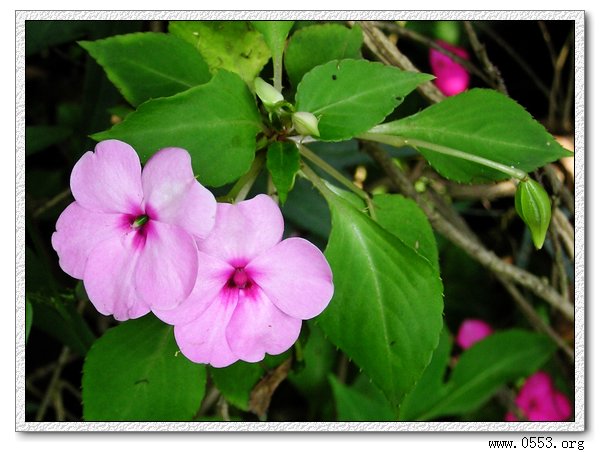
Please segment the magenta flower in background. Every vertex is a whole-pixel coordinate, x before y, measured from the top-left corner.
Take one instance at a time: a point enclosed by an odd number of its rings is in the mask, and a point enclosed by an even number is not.
[[[457,344],[463,349],[466,349],[470,347],[475,343],[483,339],[493,333],[492,327],[487,323],[478,319],[467,319],[462,322],[459,328],[456,340]]]
[[[461,65],[453,60],[448,56],[431,47],[429,54],[429,59],[433,74],[436,76],[434,83],[444,95],[449,96],[458,94],[466,90],[469,86],[470,76],[469,72]],[[437,40],[437,44],[443,48],[464,59],[468,59],[469,56],[466,50],[460,47],[454,46],[442,40]]]
[[[310,242],[301,238],[289,238],[282,241],[283,229],[283,217],[276,203],[266,195],[259,195],[252,199],[235,204],[218,204],[215,227],[207,238],[198,242],[199,254],[197,283],[190,297],[177,308],[170,310],[154,310],[155,314],[165,322],[175,325],[175,338],[183,354],[194,362],[210,364],[215,367],[225,367],[239,360],[254,362],[262,360],[265,354],[280,354],[292,346],[299,336],[302,320],[314,317],[325,309],[333,295],[332,272],[322,252]]]
[[[525,420],[534,421],[566,421],[571,417],[572,411],[571,401],[562,393],[555,389],[551,377],[543,372],[537,372],[527,379],[515,399],[515,403],[522,413]],[[519,419],[514,414],[509,412],[504,419],[507,421],[516,421]]]
[[[73,168],[70,184],[74,200],[59,217],[52,239],[53,248],[57,251],[61,268],[72,277],[83,280],[89,298],[99,312],[106,315],[112,314],[118,320],[140,317],[155,308],[170,309],[182,302],[191,292],[195,282],[198,268],[198,253],[195,240],[205,237],[213,227],[216,213],[216,201],[211,193],[196,181],[188,152],[178,148],[165,148],[149,159],[142,172],[140,161],[134,149],[127,144],[116,140],[108,140],[97,144],[94,152],[86,152]]]

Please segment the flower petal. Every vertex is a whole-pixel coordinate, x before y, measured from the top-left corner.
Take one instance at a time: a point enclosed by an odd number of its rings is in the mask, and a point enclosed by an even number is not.
[[[253,281],[261,287],[271,301],[283,312],[293,317],[301,319],[309,319],[321,313],[327,306],[333,295],[332,271],[322,252],[315,246],[306,240],[299,238],[290,238],[281,242],[249,263],[245,270]]]
[[[84,285],[90,300],[99,312],[105,315],[114,315],[115,319],[120,321],[140,317],[149,312],[149,308],[135,288],[135,269],[140,256],[140,251],[135,231],[130,233],[112,237],[96,245],[90,253],[84,275]]]
[[[465,319],[460,326],[456,338],[456,342],[461,348],[465,350],[493,333],[493,329],[489,324],[482,320],[476,319]]]
[[[72,193],[76,200],[81,206],[90,210],[111,213],[121,213],[140,214],[143,197],[141,178],[141,165],[138,157],[134,149],[126,143],[116,140],[107,140],[97,144],[94,152],[87,151],[76,164],[73,169],[70,182]]]
[[[167,310],[153,309],[154,314],[160,319],[165,322],[174,325],[178,325],[191,322],[204,312],[226,285],[230,276],[234,270],[230,265],[209,255],[202,253],[198,253],[198,268],[197,277],[194,288],[189,297],[174,309]]]
[[[201,315],[191,322],[183,325],[176,325],[174,331],[176,341],[182,353],[193,362],[209,364],[215,367],[226,367],[239,359],[232,351],[226,339],[225,331],[237,303],[237,290],[225,289],[220,293]]]
[[[96,245],[110,237],[126,232],[130,229],[127,217],[122,214],[113,214],[93,212],[80,206],[77,202],[72,202],[60,215],[56,224],[56,232],[52,234],[51,242],[59,257],[59,264],[64,271],[71,276],[78,279],[83,279],[86,264],[89,254]]]
[[[217,216],[214,229],[206,239],[198,243],[199,250],[220,258],[236,267],[245,265],[256,256],[279,242],[283,234],[283,217],[276,203],[270,197],[261,194],[252,199],[234,204],[218,203]]]
[[[198,265],[198,257],[196,244],[192,236],[180,227],[155,221],[150,221],[144,225],[146,237],[145,242],[140,244],[140,256],[135,277],[136,286],[142,297],[151,308],[163,310],[173,309],[189,296],[194,286],[197,275]]]
[[[215,220],[217,202],[211,192],[201,185],[195,178],[191,165],[191,159],[189,154],[186,150],[178,148],[166,148],[159,151],[150,158],[146,164],[142,173],[142,184],[147,213],[154,219],[162,222],[180,226],[198,238],[203,238],[212,230]]]
[[[433,81],[443,94],[450,96],[455,95],[462,92],[468,88],[470,79],[470,74],[462,65],[451,58],[435,49],[431,48],[429,56],[432,72],[437,78]],[[443,48],[464,59],[469,59],[468,53],[464,48],[453,46],[443,41],[439,40],[436,42]]]
[[[291,347],[299,336],[302,320],[291,317],[279,310],[267,297],[259,287],[255,286],[249,290],[240,290],[238,303],[226,329],[226,337],[233,353],[243,360],[249,362],[258,362],[264,358],[265,353],[276,355],[282,353]]]

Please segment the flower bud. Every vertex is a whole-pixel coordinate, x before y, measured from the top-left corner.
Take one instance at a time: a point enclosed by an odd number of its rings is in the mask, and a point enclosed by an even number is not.
[[[309,135],[319,137],[320,133],[318,127],[318,120],[314,114],[307,112],[297,112],[292,115],[292,121],[294,126],[296,130],[299,134],[307,136]]]
[[[279,102],[284,100],[283,95],[272,86],[259,77],[254,79],[254,85],[256,93],[266,107],[272,107]]]
[[[550,223],[551,215],[551,202],[545,190],[540,184],[529,178],[520,182],[515,193],[515,207],[518,214],[529,228],[534,244],[537,249],[541,249],[544,242],[546,233]]]

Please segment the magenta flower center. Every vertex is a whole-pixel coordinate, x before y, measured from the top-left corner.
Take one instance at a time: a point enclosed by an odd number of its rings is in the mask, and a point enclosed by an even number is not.
[[[252,285],[252,281],[247,274],[244,268],[238,266],[231,275],[228,282],[228,286],[234,288],[232,287],[236,287],[239,289],[247,289]]]

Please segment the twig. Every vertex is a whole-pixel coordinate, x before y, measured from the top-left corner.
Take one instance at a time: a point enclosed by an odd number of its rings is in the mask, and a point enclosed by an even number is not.
[[[382,149],[371,143],[365,143],[365,149],[374,160],[381,166],[397,189],[417,202],[429,219],[432,225],[437,231],[466,252],[474,259],[486,268],[530,290],[558,310],[569,320],[574,321],[574,307],[551,287],[538,277],[524,270],[518,268],[505,262],[494,253],[462,233],[456,227],[445,220],[428,204],[416,193],[413,186],[402,172]]]
[[[217,387],[213,385],[210,388],[207,395],[205,396],[197,413],[195,419],[206,415],[218,401],[221,394],[220,393]]]
[[[364,33],[364,41],[367,46],[380,61],[389,65],[398,67],[406,71],[415,72],[420,72],[406,56],[400,52],[398,48],[388,40],[386,36],[382,31],[378,29],[374,22],[365,21],[363,22],[358,22]],[[436,103],[446,98],[433,83],[428,81],[418,86],[417,89],[422,95],[432,103]]]
[[[560,209],[556,209],[552,218],[552,222],[556,229],[562,242],[568,257],[572,261],[574,261],[575,254],[574,247],[574,231],[573,227],[565,215]]]
[[[556,52],[554,48],[550,34],[546,26],[545,22],[541,20],[537,22],[541,32],[548,49],[553,66],[556,64]]]
[[[218,400],[217,402],[217,406],[219,414],[223,420],[228,422],[232,419],[230,419],[229,410],[229,406],[227,402],[223,396],[221,395]]]
[[[53,399],[56,391],[59,387],[59,378],[63,368],[67,364],[70,352],[68,347],[64,346],[60,354],[55,368],[43,399],[36,415],[36,421],[39,422],[43,420],[49,404]]]
[[[542,321],[535,310],[516,287],[505,278],[499,276],[499,280],[516,302],[518,306],[536,330],[546,334],[555,342],[561,351],[563,351],[572,363],[574,362],[574,351],[564,340],[561,336],[552,329],[549,325]]]
[[[467,59],[463,58],[440,45],[434,40],[415,31],[391,22],[376,21],[377,26],[380,28],[386,29],[403,37],[425,45],[436,50],[462,66],[469,72],[475,75],[485,82],[490,86],[494,86],[493,81],[484,73],[475,66],[472,62]]]
[[[561,293],[564,298],[568,298],[568,278],[564,266],[565,265],[563,251],[559,241],[558,234],[554,223],[552,221],[548,231],[554,253],[553,257],[552,276],[552,282],[554,287]]]
[[[574,79],[575,73],[574,52],[571,52],[571,60],[569,75],[567,83],[567,90],[563,106],[562,119],[562,127],[565,131],[569,132],[573,132],[573,125],[572,114],[574,90],[575,86]]]
[[[543,170],[548,179],[550,183],[554,193],[559,196],[561,201],[569,211],[572,215],[574,212],[574,203],[575,203],[573,194],[569,191],[565,185],[559,178],[556,173],[557,170],[555,165],[549,164],[544,166]]]
[[[472,47],[475,53],[482,64],[484,69],[493,81],[495,88],[504,94],[508,95],[508,93],[503,79],[498,68],[492,64],[490,60],[484,45],[480,42],[472,25],[469,21],[465,21],[464,26],[470,41]]]
[[[557,98],[560,93],[560,83],[562,71],[570,51],[570,45],[573,35],[572,31],[567,38],[558,55],[554,61],[554,71],[549,100],[548,123],[548,128],[553,131],[555,127],[555,116],[558,104]]]
[[[59,204],[69,197],[71,194],[71,189],[66,189],[47,201],[43,204],[33,211],[32,216],[33,218],[37,218],[50,209]]]
[[[53,362],[46,365],[35,370],[27,377],[27,381],[33,383],[34,381],[44,377],[53,371],[57,367],[57,362]],[[77,355],[69,355],[66,365],[77,359]]]
[[[510,197],[514,196],[516,189],[515,184],[509,181],[505,181],[493,184],[469,185],[464,185],[443,180],[447,193],[451,198],[468,199],[479,199],[491,201],[501,198]]]
[[[523,70],[532,80],[536,88],[538,88],[548,99],[550,95],[550,90],[535,73],[524,59],[505,41],[490,28],[485,25],[481,22],[476,22],[476,27],[492,38],[500,47],[502,47],[507,54],[512,57]]]

